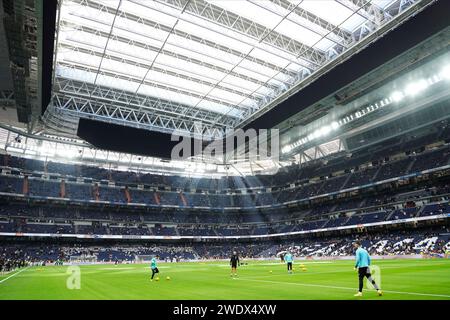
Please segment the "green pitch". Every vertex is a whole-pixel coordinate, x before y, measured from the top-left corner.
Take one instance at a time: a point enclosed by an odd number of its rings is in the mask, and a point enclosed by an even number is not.
[[[67,283],[69,276],[66,266],[31,267],[0,277],[0,299],[179,299],[230,299],[237,300],[260,299],[312,299],[316,300],[327,299],[340,299],[344,300],[365,299],[385,300],[390,299],[450,299],[450,260],[435,259],[431,260],[393,260],[373,261],[373,265],[380,267],[381,285],[385,296],[378,297],[374,290],[365,289],[363,298],[354,298],[358,281],[356,273],[353,269],[353,261],[305,261],[306,272],[301,270],[299,261],[294,263],[294,274],[287,275],[286,266],[278,261],[263,261],[259,262],[247,261],[248,265],[238,267],[239,277],[235,279],[230,278],[230,269],[226,262],[164,263],[159,264],[159,281],[150,282],[150,271],[148,265],[133,264],[111,265],[93,265],[81,266],[80,289],[67,289]]]

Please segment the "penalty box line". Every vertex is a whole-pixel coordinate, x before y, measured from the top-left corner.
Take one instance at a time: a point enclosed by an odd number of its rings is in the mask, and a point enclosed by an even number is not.
[[[261,282],[279,284],[284,284],[302,286],[311,287],[315,287],[333,289],[351,290],[353,291],[357,289],[353,288],[336,286],[321,285],[315,284],[311,284],[295,283],[278,281],[264,280],[253,279],[243,278],[237,278],[240,280],[252,281],[257,282]],[[436,294],[421,293],[411,292],[398,291],[384,290],[382,289],[383,292],[398,294],[414,295],[421,296],[442,297],[446,298],[450,298],[450,295]]]
[[[29,266],[25,268],[16,272],[4,279],[0,280],[0,284],[13,277],[28,269],[31,266]]]

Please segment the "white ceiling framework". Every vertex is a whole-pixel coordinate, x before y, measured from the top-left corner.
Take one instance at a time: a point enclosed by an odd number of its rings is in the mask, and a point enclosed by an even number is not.
[[[61,112],[77,117],[91,118],[114,123],[170,133],[176,130],[192,135],[203,134],[205,138],[221,137],[226,131],[237,127],[282,95],[320,71],[324,71],[329,63],[349,51],[357,51],[356,47],[362,40],[380,30],[385,24],[413,11],[414,7],[432,2],[431,0],[251,0],[245,1],[199,0],[59,0],[52,102],[46,113]]]

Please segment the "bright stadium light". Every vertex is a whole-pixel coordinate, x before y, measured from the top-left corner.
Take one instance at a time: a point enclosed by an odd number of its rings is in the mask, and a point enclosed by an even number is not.
[[[324,136],[328,134],[332,130],[331,127],[332,126],[325,126],[319,129],[320,135],[320,136]]]
[[[331,123],[331,127],[333,130],[337,130],[335,129],[339,128],[339,123],[335,121]]]
[[[288,145],[284,147],[283,147],[282,151],[283,153],[287,153],[291,151],[292,149],[293,148],[289,145]]]
[[[320,129],[318,129],[314,131],[313,134],[313,139],[315,139],[321,136],[321,132]]]
[[[396,91],[392,93],[391,98],[394,102],[398,102],[402,100],[404,98],[404,94],[400,91]]]
[[[427,88],[428,86],[428,84],[426,80],[423,79],[416,82],[414,82],[407,86],[405,90],[406,94],[414,96],[415,95],[421,92]]]
[[[450,80],[450,65],[446,65],[442,70],[440,74],[441,78],[445,79]]]

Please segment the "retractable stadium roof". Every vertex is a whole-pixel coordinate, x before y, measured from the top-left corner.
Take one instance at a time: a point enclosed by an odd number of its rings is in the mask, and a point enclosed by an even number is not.
[[[326,72],[431,3],[432,0],[252,0],[245,1],[165,0],[59,0],[58,5],[53,68],[52,97],[43,118],[48,132],[61,132],[76,135],[79,118],[86,118],[167,133],[177,130],[187,135],[203,134],[207,139],[221,137],[229,130],[240,127],[267,111],[280,101]]]

